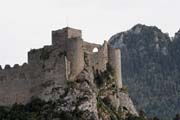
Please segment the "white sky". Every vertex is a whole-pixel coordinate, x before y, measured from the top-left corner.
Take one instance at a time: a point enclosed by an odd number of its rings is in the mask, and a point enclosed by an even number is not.
[[[180,1],[178,0],[0,0],[0,63],[3,67],[6,64],[10,64],[11,66],[17,63],[21,64],[27,61],[27,52],[32,48],[39,48],[45,45],[49,45],[51,42],[51,31],[62,28],[67,26],[76,28],[83,30],[83,36],[84,40],[91,42],[101,43],[105,40],[109,40],[110,36],[118,32],[123,31],[129,29],[136,24],[139,23],[150,25],[155,25],[162,29],[163,32],[169,32],[171,36],[180,29]]]

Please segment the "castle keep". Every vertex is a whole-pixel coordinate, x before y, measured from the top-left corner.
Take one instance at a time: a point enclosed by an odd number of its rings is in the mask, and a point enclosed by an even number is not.
[[[89,67],[96,71],[102,72],[106,70],[107,62],[111,65],[115,71],[115,79],[117,87],[122,88],[121,71],[120,50],[112,47],[105,41],[103,45],[95,44],[90,43],[83,41],[81,32],[82,31],[68,27],[58,30],[52,32],[52,45],[48,46],[44,46],[43,48],[39,49],[33,49],[28,52],[28,63],[23,64],[22,66],[16,65],[12,68],[7,64],[3,70],[0,66],[0,105],[11,105],[15,103],[27,103],[33,96],[43,98],[44,94],[43,95],[44,91],[50,90],[45,88],[51,83],[52,87],[61,86],[65,85],[67,81],[71,81],[76,80],[76,78],[81,72],[85,67]],[[94,48],[95,49],[99,50],[94,52]]]

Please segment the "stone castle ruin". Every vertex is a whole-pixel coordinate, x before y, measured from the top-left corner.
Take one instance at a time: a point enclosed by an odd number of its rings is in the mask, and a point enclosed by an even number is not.
[[[0,105],[11,105],[15,103],[27,103],[32,97],[36,96],[41,97],[41,95],[45,89],[44,89],[48,84],[52,84],[52,87],[61,86],[65,85],[66,82],[75,80],[78,75],[87,66],[91,68],[96,71],[105,71],[107,63],[111,65],[115,72],[115,78],[116,84],[118,88],[122,88],[121,71],[120,50],[112,47],[105,41],[103,45],[95,44],[90,43],[83,41],[81,32],[82,31],[67,27],[56,31],[52,31],[52,45],[48,46],[44,46],[43,48],[37,49],[33,49],[28,52],[28,62],[20,66],[16,64],[12,68],[7,64],[3,70],[0,66]],[[94,53],[94,48],[96,50]]]

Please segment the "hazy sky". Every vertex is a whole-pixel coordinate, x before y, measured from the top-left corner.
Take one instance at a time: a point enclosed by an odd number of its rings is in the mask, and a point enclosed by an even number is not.
[[[0,0],[0,64],[4,66],[6,64],[14,65],[16,63],[22,64],[22,63],[27,61],[27,52],[32,48],[39,48],[45,45],[51,44],[51,30],[55,30],[68,26],[80,29],[83,31],[83,36],[84,40],[91,42],[101,43],[105,40],[109,39],[111,35],[115,34],[115,33],[129,29],[136,24],[139,23],[150,25],[155,25],[162,29],[163,32],[169,32],[171,36],[180,28],[180,1],[178,0]]]

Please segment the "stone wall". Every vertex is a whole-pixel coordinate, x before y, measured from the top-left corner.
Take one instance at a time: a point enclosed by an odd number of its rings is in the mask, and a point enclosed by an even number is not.
[[[100,48],[101,46],[101,45],[93,43],[91,43],[84,41],[83,44],[83,49],[85,52],[92,53],[94,48]]]
[[[121,67],[121,54],[119,49],[116,49],[112,47],[105,41],[103,45],[95,44],[90,43],[86,42],[83,43],[83,48],[86,55],[86,59],[85,59],[87,63],[85,64],[87,64],[91,67],[96,71],[102,71],[106,70],[106,64],[109,63],[113,68],[115,73],[115,77],[116,83],[118,88],[122,88],[122,84]],[[99,50],[97,52],[93,52],[93,49],[96,48]]]
[[[59,29],[61,30],[52,31],[52,45],[57,46],[57,45],[63,48],[64,49],[65,49],[67,36],[67,32],[63,30]]]
[[[62,52],[62,55],[60,51],[61,50],[50,47],[45,47],[44,49],[47,53],[47,51],[51,51],[51,53],[49,53],[49,57],[45,59],[40,58],[42,54],[43,49],[35,50],[29,52],[29,63],[22,66],[20,66],[16,65],[12,68],[6,66],[6,69],[4,69],[0,70],[0,105],[11,105],[17,102],[18,103],[27,103],[33,96],[37,96],[39,97],[43,96],[52,90],[47,87],[52,86],[61,86],[65,85],[66,81],[66,75],[65,56]]]
[[[96,44],[92,43],[84,42],[83,47],[85,54],[87,55],[88,61],[89,66],[93,67],[94,70],[104,71],[106,69],[106,65],[108,61],[108,57],[107,42],[105,41],[103,45]],[[93,52],[93,48],[94,49],[97,48],[98,50],[97,52]]]
[[[10,105],[16,102],[19,103],[23,103],[29,99],[30,94],[31,80],[26,78],[29,76],[26,74],[31,74],[31,70],[30,70],[28,65],[26,64],[25,64],[22,66],[16,67],[0,70],[0,101],[0,105]]]

